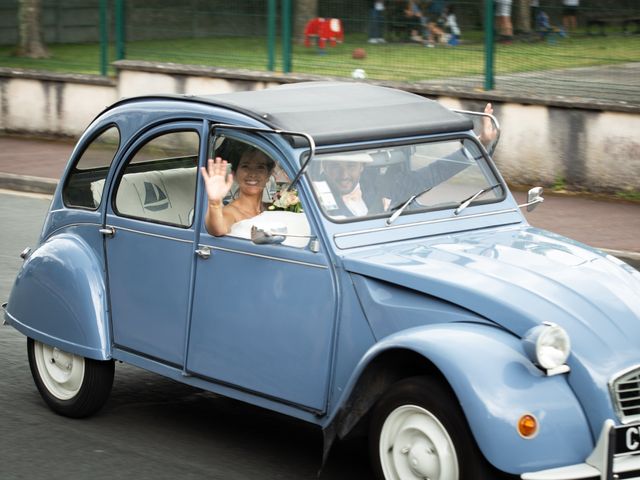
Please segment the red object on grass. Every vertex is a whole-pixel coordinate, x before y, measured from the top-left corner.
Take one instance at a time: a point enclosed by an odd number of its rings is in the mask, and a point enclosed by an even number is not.
[[[337,43],[342,43],[344,39],[344,33],[342,23],[340,19],[332,18],[324,18],[318,17],[312,19],[307,22],[304,33],[305,37],[304,43],[306,47],[311,46],[311,37],[317,37],[317,43],[319,48],[324,49],[328,40],[331,46],[336,46]]]

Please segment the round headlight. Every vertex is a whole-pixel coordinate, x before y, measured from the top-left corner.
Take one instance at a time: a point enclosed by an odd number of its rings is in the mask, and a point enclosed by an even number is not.
[[[547,323],[534,327],[526,333],[523,339],[525,350],[528,355],[535,364],[547,370],[554,369],[564,365],[570,354],[571,348],[570,339],[566,331],[561,327],[554,324]]]

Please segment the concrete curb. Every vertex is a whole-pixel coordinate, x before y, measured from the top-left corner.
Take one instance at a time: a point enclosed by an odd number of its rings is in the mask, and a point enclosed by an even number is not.
[[[58,181],[54,179],[25,175],[22,175],[7,173],[0,173],[0,188],[25,192],[48,194],[54,194]]]

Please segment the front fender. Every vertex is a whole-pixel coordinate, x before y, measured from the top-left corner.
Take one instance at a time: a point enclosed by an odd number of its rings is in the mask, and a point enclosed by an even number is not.
[[[34,251],[27,259],[19,272],[13,287],[5,313],[6,321],[27,336],[72,353],[98,360],[110,359],[110,343],[107,319],[107,300],[104,277],[103,263],[84,239],[74,233],[64,233],[51,238]]]
[[[388,351],[401,349],[417,353],[432,363],[444,376],[457,396],[478,445],[488,461],[500,470],[513,474],[583,462],[593,449],[594,443],[584,412],[564,376],[547,377],[530,362],[522,348],[520,339],[497,327],[470,323],[451,323],[412,328],[387,337],[372,347],[360,364],[350,385],[351,389],[370,363]],[[524,414],[533,414],[541,425],[536,436],[530,439],[521,438],[516,428],[518,420]]]

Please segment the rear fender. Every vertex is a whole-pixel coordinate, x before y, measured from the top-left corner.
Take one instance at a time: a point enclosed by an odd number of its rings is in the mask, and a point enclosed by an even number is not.
[[[515,473],[583,462],[593,449],[594,443],[585,415],[564,375],[548,377],[533,365],[523,351],[520,339],[501,329],[493,326],[467,323],[451,323],[412,328],[387,337],[371,348],[358,366],[340,403],[337,413],[329,428],[343,433],[343,425],[337,425],[348,415],[343,405],[353,406],[352,396],[362,397],[365,387],[359,378],[372,378],[371,365],[380,365],[376,360],[391,351],[404,351],[419,355],[423,362],[436,368],[449,384],[459,401],[478,445],[487,460],[497,468],[508,473]],[[537,419],[541,428],[533,438],[525,439],[517,432],[517,422],[523,414],[533,414]],[[404,375],[415,375],[415,370]]]
[[[69,352],[97,360],[111,359],[110,338],[107,320],[107,300],[102,259],[96,255],[96,251],[83,238],[73,233],[64,233],[52,237],[33,252],[26,260],[16,278],[5,313],[6,321],[26,336]],[[96,238],[98,246],[100,239]]]

